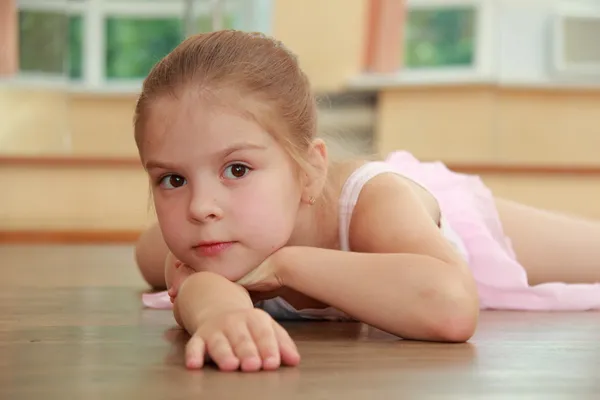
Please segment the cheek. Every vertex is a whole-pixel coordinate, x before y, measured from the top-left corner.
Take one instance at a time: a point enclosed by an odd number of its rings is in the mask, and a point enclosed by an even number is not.
[[[279,186],[269,183],[258,187],[254,186],[243,193],[240,197],[239,207],[235,207],[233,214],[236,224],[253,247],[268,250],[274,250],[286,244],[290,237],[294,228],[300,199],[299,191],[291,185]],[[282,182],[280,178],[272,182]]]
[[[185,219],[185,215],[181,215],[183,209],[175,200],[162,197],[155,197],[154,206],[158,222],[160,225],[163,238],[170,249],[175,253],[177,253],[178,244],[187,243],[183,239],[184,230],[181,221]]]

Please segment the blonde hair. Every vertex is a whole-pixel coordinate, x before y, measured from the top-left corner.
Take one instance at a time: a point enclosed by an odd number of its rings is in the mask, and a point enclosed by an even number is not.
[[[216,102],[232,102],[235,109],[253,119],[279,142],[300,168],[307,167],[306,153],[316,135],[317,121],[317,105],[307,77],[300,68],[296,58],[282,43],[259,33],[253,33],[231,30],[224,30],[190,36],[154,66],[144,81],[142,91],[136,104],[134,120],[135,140],[141,155],[143,146],[145,117],[155,99],[167,96],[177,98],[189,90]]]

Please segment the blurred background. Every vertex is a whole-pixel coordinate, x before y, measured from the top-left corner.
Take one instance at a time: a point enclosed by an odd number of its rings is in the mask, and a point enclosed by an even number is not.
[[[341,137],[353,154],[384,154],[404,148],[424,160],[441,160],[457,171],[480,175],[497,194],[537,206],[600,218],[600,1],[594,0],[64,0],[0,0],[0,242],[59,241],[132,242],[153,217],[149,202],[147,182],[137,158],[132,129],[132,113],[142,80],[153,65],[189,34],[225,28],[260,31],[282,40],[298,57],[320,99],[320,133],[325,137]]]

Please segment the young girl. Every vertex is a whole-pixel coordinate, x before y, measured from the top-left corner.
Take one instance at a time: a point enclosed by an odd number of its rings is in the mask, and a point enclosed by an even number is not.
[[[188,368],[200,368],[208,356],[223,370],[254,371],[298,364],[300,357],[294,343],[277,320],[287,318],[344,319],[364,322],[403,338],[432,341],[463,342],[474,334],[480,309],[545,310],[586,310],[600,307],[600,267],[600,224],[535,210],[494,197],[478,178],[451,172],[439,163],[421,163],[406,152],[393,152],[384,161],[329,163],[325,144],[316,138],[317,108],[308,80],[283,44],[258,34],[230,31],[221,31],[190,37],[155,66],[146,79],[135,112],[135,137],[140,157],[150,179],[158,223],[142,235],[135,252],[140,270],[151,285],[169,290],[143,297],[147,307],[173,308],[175,320],[192,335],[185,352]]]

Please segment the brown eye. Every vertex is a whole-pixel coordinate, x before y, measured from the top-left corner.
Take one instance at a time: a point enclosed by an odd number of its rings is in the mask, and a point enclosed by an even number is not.
[[[226,168],[224,175],[226,179],[237,179],[241,178],[246,175],[250,168],[245,165],[241,164],[232,164]]]
[[[162,178],[160,184],[168,189],[177,188],[182,186],[185,185],[186,181],[182,176],[176,175],[169,175]]]
[[[178,187],[183,186],[183,185],[185,182],[183,178],[179,176],[175,175],[174,175],[170,177],[169,182],[173,187]]]

